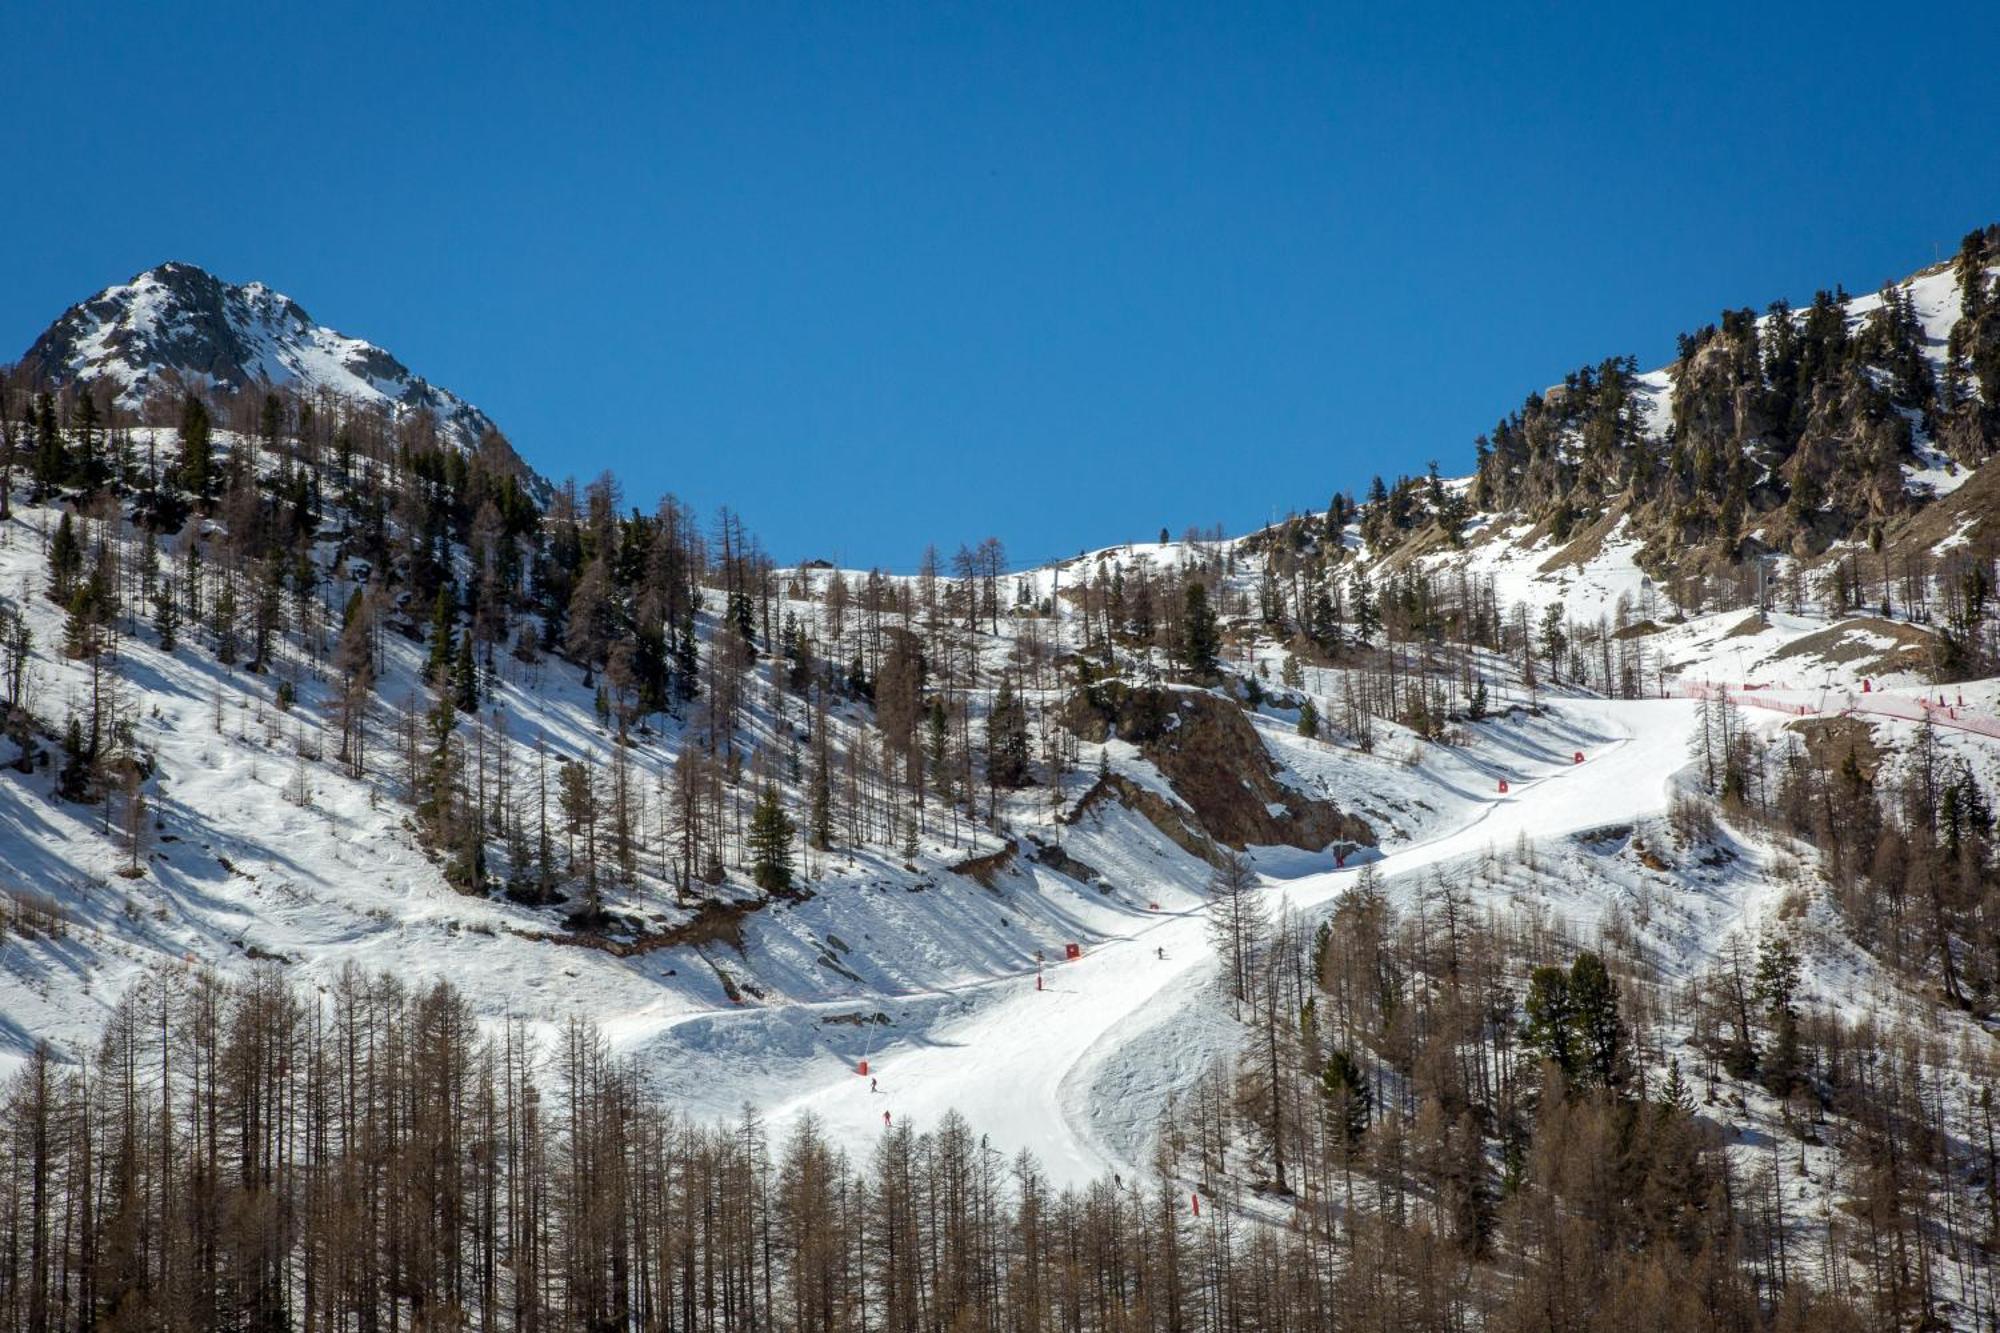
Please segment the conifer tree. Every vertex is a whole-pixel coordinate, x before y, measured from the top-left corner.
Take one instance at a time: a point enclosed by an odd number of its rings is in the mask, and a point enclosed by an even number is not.
[[[80,803],[90,799],[94,758],[86,741],[80,719],[73,714],[67,719],[62,746],[64,761],[58,772],[57,793],[62,799]]]
[[[1568,645],[1568,638],[1564,621],[1565,611],[1563,602],[1552,602],[1544,609],[1540,626],[1540,635],[1544,657],[1548,660],[1550,680],[1556,679],[1560,673],[1562,656]]]
[[[180,611],[176,586],[173,578],[164,578],[156,585],[153,593],[154,627],[161,651],[172,653],[177,646]]]
[[[50,544],[48,558],[50,577],[48,592],[51,600],[67,605],[71,597],[76,577],[81,572],[83,555],[71,515],[66,509],[62,514]]]
[[[1010,679],[1003,676],[988,718],[987,735],[987,774],[989,782],[995,789],[1016,789],[1027,785],[1030,780],[1030,748],[1025,707],[1015,693]]]
[[[1365,644],[1381,623],[1368,579],[1358,568],[1350,578],[1348,599],[1351,609],[1351,618],[1356,636]]]
[[[1556,1065],[1566,1077],[1573,1077],[1578,1068],[1574,1040],[1575,1013],[1572,1006],[1567,973],[1559,966],[1547,965],[1534,969],[1524,1004],[1525,1019],[1521,1034],[1523,1042],[1542,1058]]]
[[[1670,1060],[1668,1074],[1661,1087],[1659,1105],[1682,1116],[1692,1116],[1696,1108],[1693,1092],[1682,1072],[1679,1061],[1677,1057]]]
[[[191,392],[183,395],[179,428],[181,455],[178,483],[200,503],[212,498],[215,482],[210,419],[206,405],[199,396]]]
[[[1321,1075],[1321,1090],[1344,1148],[1356,1145],[1368,1129],[1372,1112],[1372,1095],[1365,1075],[1347,1049],[1336,1049],[1328,1055]]]
[[[440,586],[434,599],[429,636],[425,673],[426,681],[435,686],[445,681],[452,667],[456,654],[456,610],[450,583]]]
[[[753,813],[748,836],[754,882],[769,895],[789,891],[793,878],[793,860],[791,841],[795,833],[793,822],[782,809],[775,786],[767,785],[761,791]]]
[[[1587,1081],[1596,1087],[1610,1091],[1621,1089],[1630,1074],[1624,1022],[1620,1012],[1617,987],[1597,952],[1581,952],[1570,966],[1569,1000],[1574,1016],[1577,1049]]]
[[[98,455],[100,416],[94,396],[86,387],[78,387],[71,417],[71,432],[75,445],[75,473],[78,481],[87,488],[95,488],[107,478],[108,473]]]
[[[217,660],[224,666],[233,666],[238,656],[238,608],[233,578],[224,577],[212,606]]]
[[[1184,595],[1185,603],[1182,624],[1181,657],[1190,678],[1199,681],[1213,680],[1217,672],[1220,641],[1215,615],[1210,606],[1207,589],[1199,579],[1190,579]]]
[[[943,701],[934,697],[929,703],[926,716],[925,757],[932,787],[941,800],[950,803],[955,800],[950,751],[949,721]]]
[[[53,397],[45,391],[36,397],[34,412],[34,427],[36,439],[33,474],[35,498],[40,501],[68,480],[69,460],[63,442]]]

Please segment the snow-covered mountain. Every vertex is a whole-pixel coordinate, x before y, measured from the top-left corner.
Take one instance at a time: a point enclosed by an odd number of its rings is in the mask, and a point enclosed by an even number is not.
[[[1223,1194],[1228,1215],[1311,1220],[1313,1191],[1362,1166],[1361,1207],[1390,1191],[1334,1140],[1317,1014],[1366,1073],[1396,1134],[1458,1122],[1482,1210],[1539,1080],[1511,1054],[1528,988],[1585,948],[1611,959],[1627,998],[1636,1079],[1742,1180],[1766,1179],[1779,1231],[1860,1247],[1860,1132],[1873,1123],[1820,1032],[1865,1019],[1943,1035],[1911,1082],[1982,1087],[1999,1057],[1991,793],[2000,792],[2000,632],[1990,607],[1988,411],[1957,275],[1919,275],[1885,329],[1855,300],[1812,334],[1839,361],[1797,422],[1777,411],[1790,389],[1745,350],[1780,321],[1729,320],[1659,375],[1617,367],[1533,397],[1467,480],[1422,479],[1251,535],[1111,546],[1040,568],[913,575],[762,564],[731,519],[710,535],[673,499],[622,518],[606,487],[573,506],[512,505],[487,470],[344,457],[297,409],[318,390],[397,421],[427,408],[464,445],[492,423],[375,348],[319,327],[282,295],[168,264],[69,311],[28,353],[28,382],[103,385],[117,439],[48,400],[0,498],[0,1080],[39,1056],[82,1069],[106,1031],[197,967],[327,996],[363,972],[453,983],[474,1019],[552,1050],[568,1019],[585,1020],[654,1093],[703,1120],[753,1107],[780,1134],[804,1126],[860,1163],[896,1125],[943,1126],[960,1110],[999,1153],[1029,1152],[1058,1187],[1161,1176],[1165,1197]],[[1979,1193],[1976,1109],[1941,1103],[1920,1117],[1945,1142],[1914,1187],[1948,1220]],[[187,384],[212,399],[281,384],[286,426],[269,433],[231,412],[210,437],[144,409]],[[1258,953],[1268,1025],[1245,1076],[1246,1022],[1220,978]],[[1790,500],[1799,485],[1874,512],[1879,550]],[[1903,916],[1903,862],[1948,868],[1922,922]],[[1992,1307],[1990,1261],[1937,1279],[1949,1300]],[[1727,567],[1653,559],[1677,530]],[[1314,1141],[1321,1185],[1267,1174]],[[1749,1002],[1749,967],[1790,976],[1785,1000]],[[1176,1126],[1200,1122],[1215,1144],[1188,1158]],[[1261,907],[1219,931],[1220,908],[1247,891]],[[1703,494],[1661,504],[1683,462]],[[1423,1089],[1472,1069],[1495,1088]],[[1922,358],[1943,388],[1899,389]],[[1437,1060],[1409,1046],[1411,1030],[1442,1033]],[[187,478],[234,469],[219,500]]]
[[[384,348],[316,323],[299,303],[261,283],[231,284],[192,264],[167,261],[71,307],[42,334],[21,358],[21,369],[42,382],[116,386],[116,404],[136,413],[151,399],[187,384],[238,394],[264,385],[289,388],[308,396],[321,389],[351,404],[383,411],[393,421],[428,411],[440,435],[469,451],[498,427],[483,410],[419,376]]]

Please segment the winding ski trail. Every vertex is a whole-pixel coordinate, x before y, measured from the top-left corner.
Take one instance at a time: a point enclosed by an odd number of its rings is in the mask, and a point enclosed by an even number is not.
[[[1214,963],[1205,910],[1161,916],[1130,935],[1096,942],[1076,961],[1049,963],[1039,990],[1033,974],[985,981],[958,992],[966,1005],[919,1033],[892,1038],[871,1055],[871,1079],[831,1062],[792,1096],[764,1110],[779,1133],[809,1112],[827,1136],[863,1160],[884,1128],[884,1114],[929,1129],[954,1108],[1004,1153],[1032,1150],[1053,1184],[1079,1184],[1111,1172],[1134,1172],[1167,1094],[1197,1077],[1226,1031],[1210,984]],[[1568,700],[1558,707],[1614,736],[1577,764],[1553,764],[1522,774],[1469,821],[1444,836],[1395,848],[1373,863],[1381,875],[1400,875],[1479,851],[1654,815],[1665,809],[1669,775],[1684,764],[1694,704],[1678,700],[1620,701]],[[1356,881],[1360,867],[1265,881],[1273,910],[1282,902],[1304,913],[1325,907]]]

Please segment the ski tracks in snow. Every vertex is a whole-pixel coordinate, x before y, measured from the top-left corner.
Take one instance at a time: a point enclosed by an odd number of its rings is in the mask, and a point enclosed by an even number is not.
[[[1053,1184],[1080,1184],[1111,1172],[1139,1172],[1169,1096],[1190,1086],[1236,1036],[1215,998],[1205,910],[1163,914],[1130,934],[1096,940],[1078,960],[1048,964],[1038,989],[1034,969],[882,1001],[918,1025],[880,1043],[869,1041],[871,1080],[813,1050],[812,1033],[791,1031],[791,1058],[763,1071],[765,1113],[780,1134],[810,1113],[827,1136],[864,1160],[884,1128],[883,1114],[927,1129],[955,1109],[1003,1153],[1032,1150]],[[1468,820],[1443,836],[1393,849],[1371,863],[1381,876],[1401,876],[1517,840],[1559,836],[1656,815],[1666,808],[1669,775],[1684,765],[1693,705],[1685,701],[1565,700],[1552,708],[1598,733],[1579,766],[1563,756],[1513,778]],[[613,1035],[620,1046],[637,1037],[719,1055],[751,1056],[739,1031],[733,1041],[721,1029],[778,1022],[775,1014],[740,1011],[686,1014]],[[1266,880],[1273,904],[1316,915],[1353,885],[1358,867]],[[790,1028],[823,1011],[867,1009],[869,1001],[848,998],[788,1007]]]

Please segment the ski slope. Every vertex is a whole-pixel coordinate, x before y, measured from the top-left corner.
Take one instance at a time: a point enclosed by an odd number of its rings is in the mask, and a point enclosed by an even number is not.
[[[1139,1171],[1168,1094],[1189,1085],[1234,1040],[1214,995],[1215,962],[1204,908],[1160,915],[1131,934],[1096,942],[1075,962],[1049,961],[1041,989],[1032,971],[941,994],[934,1020],[868,1049],[871,1079],[829,1057],[793,1073],[793,1092],[762,1107],[777,1133],[810,1113],[828,1137],[864,1160],[889,1117],[927,1130],[955,1108],[1004,1153],[1032,1150],[1053,1185],[1080,1185],[1111,1172]],[[1669,775],[1684,765],[1694,704],[1683,700],[1615,701],[1569,700],[1554,707],[1607,737],[1575,765],[1567,754],[1521,763],[1504,796],[1495,790],[1473,818],[1442,836],[1392,849],[1373,864],[1382,875],[1400,875],[1471,853],[1657,814],[1666,807]],[[1270,907],[1320,914],[1356,881],[1359,867],[1264,878]],[[648,1034],[648,1054],[674,1049],[672,1028]],[[707,1021],[759,1023],[761,1015],[705,1015]]]

